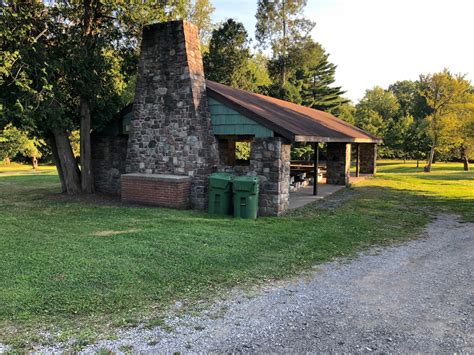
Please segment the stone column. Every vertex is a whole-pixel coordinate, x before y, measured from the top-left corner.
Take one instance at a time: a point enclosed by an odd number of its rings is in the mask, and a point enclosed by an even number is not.
[[[146,26],[143,31],[143,36],[131,125],[128,145],[126,169],[127,173],[182,175],[191,176],[190,199],[192,208],[204,208],[207,202],[207,176],[218,166],[218,156],[217,143],[213,134],[207,97],[201,52],[197,27],[184,21],[174,21]]]
[[[375,175],[376,171],[377,144],[373,143],[363,143],[359,144],[360,164],[360,173],[365,174],[371,174]]]
[[[350,174],[351,154],[351,144],[343,143],[327,143],[327,174],[327,184],[342,185],[349,185]]]
[[[111,194],[120,195],[121,185],[121,175],[125,173],[126,166],[125,165],[127,150],[127,137],[122,135],[116,136],[109,136],[94,134],[91,135],[92,153],[92,167],[94,175],[94,183],[96,191]]]
[[[254,138],[251,144],[251,148],[250,167],[253,173],[259,176],[260,182],[259,215],[265,216],[280,215],[288,209],[289,203],[290,158],[291,149],[291,145],[281,138]]]

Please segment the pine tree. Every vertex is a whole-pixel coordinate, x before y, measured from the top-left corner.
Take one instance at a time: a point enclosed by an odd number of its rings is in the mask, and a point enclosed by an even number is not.
[[[350,101],[341,96],[345,93],[340,86],[334,86],[335,78],[336,65],[329,62],[327,53],[324,52],[320,60],[316,65],[302,70],[301,74],[303,83],[302,88],[302,93],[303,105],[328,112],[335,112],[339,106]]]

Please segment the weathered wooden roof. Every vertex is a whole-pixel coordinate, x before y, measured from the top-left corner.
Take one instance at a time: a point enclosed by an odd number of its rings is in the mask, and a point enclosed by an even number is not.
[[[380,139],[367,132],[348,123],[328,113],[274,98],[237,89],[208,80],[206,82],[208,96],[213,98],[232,108],[248,118],[252,119],[282,136],[292,141],[319,142],[345,142],[368,143],[381,143]]]

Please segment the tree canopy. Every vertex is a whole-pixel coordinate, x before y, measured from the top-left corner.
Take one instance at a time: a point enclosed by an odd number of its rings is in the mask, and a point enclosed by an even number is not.
[[[179,0],[151,2],[134,2],[89,0],[81,2],[57,1],[49,2],[18,0],[9,2],[1,2],[0,41],[2,47],[0,66],[0,124],[5,126],[9,122],[33,132],[35,136],[46,138],[52,148],[64,191],[72,193],[93,191],[90,138],[91,129],[105,125],[112,117],[132,97],[142,27],[151,22],[183,18],[189,19],[199,24],[203,38],[211,28],[210,13],[214,10],[208,0]],[[80,171],[72,152],[69,139],[70,131],[80,128]]]
[[[256,38],[259,45],[263,48],[271,48],[273,56],[273,60],[277,62],[279,69],[279,83],[282,88],[286,84],[288,71],[291,69],[288,66],[293,49],[301,47],[301,43],[308,39],[309,33],[314,27],[315,23],[304,16],[303,12],[308,0],[258,0],[256,17],[257,21],[256,26]]]
[[[209,51],[205,54],[203,59],[206,76],[209,79],[223,84],[252,91],[256,91],[256,83],[257,79],[253,74],[249,66],[251,56],[250,52],[248,35],[242,23],[237,22],[232,19],[229,19],[213,31],[209,45]]]
[[[467,81],[463,75],[453,75],[446,69],[441,72],[420,76],[420,93],[426,100],[427,105],[431,108],[431,114],[427,116],[428,126],[428,134],[431,140],[431,145],[430,154],[426,170],[430,171],[436,149],[443,148],[451,149],[462,146],[463,154],[469,153],[469,129],[472,125],[472,121],[474,113],[474,99],[473,90],[469,81]]]

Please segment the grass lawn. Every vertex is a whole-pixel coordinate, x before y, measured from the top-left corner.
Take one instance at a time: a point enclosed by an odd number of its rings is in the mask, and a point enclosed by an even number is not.
[[[142,322],[159,325],[163,312],[180,299],[188,310],[194,307],[196,301],[209,299],[234,286],[247,286],[295,274],[315,264],[343,256],[352,256],[368,246],[402,241],[417,235],[428,222],[430,214],[445,211],[460,214],[465,220],[474,221],[474,173],[462,171],[462,164],[435,163],[433,173],[424,173],[412,163],[383,161],[379,163],[378,178],[364,180],[348,191],[341,192],[351,196],[335,208],[321,208],[311,205],[281,218],[260,218],[254,221],[210,217],[204,213],[195,211],[178,211],[155,208],[124,207],[117,204],[103,204],[57,197],[59,182],[54,170],[44,168],[35,174],[23,166],[12,170],[0,166],[0,343],[9,343],[16,349],[27,349],[32,342],[50,342],[74,337],[79,347],[100,336],[113,334],[113,329]]]

